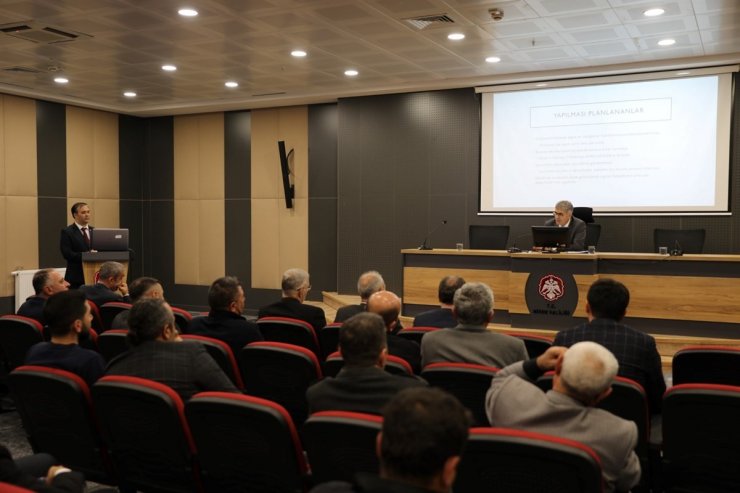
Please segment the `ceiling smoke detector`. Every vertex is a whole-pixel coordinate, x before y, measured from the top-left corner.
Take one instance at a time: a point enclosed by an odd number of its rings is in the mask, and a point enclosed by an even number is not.
[[[503,19],[504,15],[504,11],[498,8],[494,8],[489,10],[489,13],[492,19],[496,22],[500,21]]]

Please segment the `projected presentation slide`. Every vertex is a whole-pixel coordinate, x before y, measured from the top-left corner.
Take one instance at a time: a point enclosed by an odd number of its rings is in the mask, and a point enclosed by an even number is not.
[[[504,212],[549,211],[558,200],[567,199],[578,205],[593,207],[596,211],[673,212],[727,211],[728,193],[730,112],[729,75],[724,89],[719,75],[519,91],[486,93],[484,97],[480,211],[485,212]]]

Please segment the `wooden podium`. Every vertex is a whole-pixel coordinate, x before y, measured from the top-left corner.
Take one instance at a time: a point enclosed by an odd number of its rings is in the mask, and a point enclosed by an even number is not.
[[[82,252],[82,260],[84,280],[85,284],[90,285],[95,283],[95,275],[102,264],[108,261],[115,261],[121,263],[124,267],[124,282],[127,276],[129,259],[129,251],[116,251],[114,252]]]

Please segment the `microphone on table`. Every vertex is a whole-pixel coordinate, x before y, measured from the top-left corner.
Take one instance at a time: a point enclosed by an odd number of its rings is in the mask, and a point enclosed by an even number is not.
[[[424,239],[422,244],[418,247],[417,246],[417,250],[432,250],[432,248],[431,247],[427,245],[428,240],[434,232],[435,232],[442,226],[443,226],[447,224],[447,219],[443,219],[441,223],[435,227],[429,232],[428,233]]]
[[[508,253],[518,253],[522,252],[522,250],[516,246],[517,242],[521,239],[532,234],[529,232],[518,236],[514,239],[513,244],[510,248],[506,249]]]

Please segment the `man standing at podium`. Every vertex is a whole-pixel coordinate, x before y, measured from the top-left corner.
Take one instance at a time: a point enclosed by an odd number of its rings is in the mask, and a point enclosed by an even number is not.
[[[67,262],[67,266],[65,276],[65,280],[70,284],[70,288],[75,289],[84,284],[84,279],[81,253],[91,251],[91,234],[93,227],[89,225],[91,214],[89,206],[83,202],[77,202],[71,208],[71,212],[74,219],[73,223],[61,231],[60,246],[61,253]]]
[[[555,206],[553,214],[554,217],[545,222],[545,226],[555,226],[569,228],[568,242],[567,249],[577,251],[585,249],[585,245],[587,229],[586,223],[580,219],[573,216],[573,204],[569,201],[563,200],[558,202]]]

